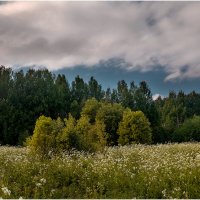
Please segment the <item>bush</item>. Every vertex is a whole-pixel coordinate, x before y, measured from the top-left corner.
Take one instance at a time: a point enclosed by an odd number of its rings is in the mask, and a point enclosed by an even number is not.
[[[53,120],[49,117],[41,116],[36,122],[33,136],[28,139],[26,143],[30,148],[32,152],[41,155],[42,157],[46,157],[50,156],[50,153],[56,153],[64,151],[69,151],[73,149],[84,151],[94,152],[102,149],[106,145],[106,141],[105,126],[103,122],[97,120],[94,124],[90,124],[88,116],[82,116],[78,121],[69,114],[68,119],[64,119],[65,125],[59,117],[57,120]]]
[[[68,150],[75,148],[75,149],[79,149],[80,144],[80,140],[79,136],[76,131],[76,122],[75,117],[74,119],[70,113],[68,118],[64,119],[65,123],[65,124],[64,128],[60,131],[56,137],[56,140],[59,151]]]
[[[200,116],[193,116],[195,117],[186,120],[174,133],[174,137],[173,137],[175,142],[179,142],[196,141],[200,142]]]
[[[90,119],[86,116],[82,116],[78,121],[77,123],[76,130],[80,138],[80,150],[88,151],[90,152],[94,152],[100,150],[105,146],[106,142],[105,126],[103,122],[97,120],[94,125],[90,124]]]
[[[124,108],[120,105],[122,104],[113,103],[115,104],[107,103],[101,103],[101,109],[98,110],[96,118],[97,121],[100,121],[104,123],[105,127],[106,136],[107,140],[107,144],[111,146],[113,145],[117,145],[118,143],[118,136],[117,132],[119,124],[119,123],[122,119]]]
[[[152,140],[154,144],[163,143],[168,143],[166,142],[171,141],[171,137],[170,139],[171,134],[169,134],[169,132],[165,130],[162,126],[155,126],[153,127],[152,128]]]
[[[37,119],[35,127],[33,136],[28,139],[26,143],[30,147],[32,151],[37,153],[43,156],[47,156],[50,152],[54,152],[57,150],[56,137],[58,133],[62,130],[64,125],[60,118],[56,119],[58,120],[53,120],[49,117],[42,116]]]
[[[94,98],[90,99],[89,99],[86,101],[81,113],[82,117],[84,114],[84,116],[88,116],[91,123],[94,123],[95,122],[95,118],[97,113],[101,106],[101,104]]]
[[[95,124],[91,124],[88,116],[83,115],[80,119],[76,121],[71,115],[69,115],[69,119],[65,119],[65,125],[64,129],[60,132],[56,138],[57,140],[58,148],[62,150],[69,150],[74,149],[82,151],[94,152],[102,149],[106,144],[105,127],[104,123],[100,121],[96,121]]]
[[[134,143],[146,143],[148,144],[152,142],[152,135],[150,125],[150,123],[146,117],[143,112],[139,111],[134,112],[129,110],[128,110],[124,112],[122,121],[120,122],[118,132],[119,136],[119,140],[118,140],[121,145],[124,145]]]

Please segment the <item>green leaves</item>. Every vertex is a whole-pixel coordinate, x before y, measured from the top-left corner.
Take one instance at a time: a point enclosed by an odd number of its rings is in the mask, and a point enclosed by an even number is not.
[[[43,157],[51,156],[51,154],[58,153],[64,151],[70,151],[74,149],[78,150],[82,150],[86,151],[93,152],[100,150],[106,145],[106,140],[105,127],[104,123],[100,121],[96,121],[95,124],[90,124],[88,116],[82,116],[77,122],[70,114],[68,118],[64,119],[65,125],[59,117],[57,120],[53,120],[49,117],[42,116],[37,119],[35,127],[33,137],[28,138],[26,143],[30,148],[33,153],[37,153]]]
[[[107,144],[113,146],[111,145],[116,145],[118,144],[117,140],[118,140],[117,128],[118,130],[119,122],[121,121],[124,109],[121,105],[122,104],[113,103],[115,104],[107,103],[101,103],[101,107],[98,111],[96,116],[96,120],[102,121],[105,124],[105,128],[107,136]]]
[[[95,118],[99,109],[101,108],[101,103],[99,102],[94,98],[90,99],[89,99],[86,101],[81,113],[82,116],[88,116],[89,119],[91,123],[94,123],[95,122]]]
[[[124,112],[122,121],[120,122],[118,132],[119,136],[119,140],[118,140],[121,145],[124,145],[134,143],[146,143],[148,144],[152,142],[150,124],[148,120],[142,112],[140,111],[133,112],[133,111],[128,110]]]
[[[174,133],[174,138],[173,136],[174,141],[179,142],[196,141],[200,142],[200,116],[194,116],[191,118],[186,120]]]

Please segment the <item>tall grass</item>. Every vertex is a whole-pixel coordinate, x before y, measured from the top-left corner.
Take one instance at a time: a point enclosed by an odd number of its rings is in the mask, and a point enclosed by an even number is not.
[[[5,198],[98,198],[191,198],[200,198],[200,144],[196,143],[186,143],[184,144],[174,144],[147,146],[143,145],[137,145],[108,148],[102,153],[90,154],[86,154],[78,152],[74,152],[70,155],[64,154],[52,157],[51,159],[42,160],[35,155],[30,155],[28,148],[0,147],[0,197]]]

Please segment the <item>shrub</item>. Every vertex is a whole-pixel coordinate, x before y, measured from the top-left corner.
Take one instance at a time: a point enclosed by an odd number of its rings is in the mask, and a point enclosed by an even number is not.
[[[97,120],[94,125],[90,124],[90,122],[89,117],[85,116],[83,116],[77,121],[76,131],[78,134],[80,138],[80,150],[88,151],[90,152],[94,152],[102,149],[102,147],[104,147],[106,143],[105,132],[105,126],[103,122]]]
[[[37,153],[43,157],[48,157],[50,152],[52,153],[56,153],[64,151],[69,151],[73,149],[84,151],[94,152],[102,149],[106,145],[106,141],[105,126],[103,122],[97,120],[94,124],[90,124],[88,116],[82,116],[78,121],[69,114],[69,117],[66,119],[64,119],[65,125],[59,117],[57,120],[53,120],[49,117],[41,116],[36,122],[33,136],[28,139],[26,143],[30,148],[33,153]]]
[[[154,144],[163,143],[165,143],[171,140],[171,136],[170,138],[171,134],[170,133],[165,130],[167,129],[165,129],[161,126],[153,126],[152,129],[152,140]]]
[[[79,136],[76,131],[76,121],[74,117],[73,118],[71,114],[70,113],[68,118],[64,119],[65,123],[65,124],[64,128],[60,131],[56,137],[57,146],[58,146],[57,148],[62,151],[65,150],[69,150],[75,148],[75,149],[79,149],[80,144],[80,140]]]
[[[82,117],[84,114],[84,116],[88,116],[89,117],[89,121],[92,123],[96,122],[95,121],[95,118],[98,111],[101,106],[101,104],[94,98],[90,99],[89,99],[86,101],[81,113]]]
[[[174,133],[174,140],[175,142],[179,142],[196,141],[200,142],[200,116],[193,116],[193,118],[187,119],[179,128],[178,127]]]
[[[96,118],[97,121],[100,121],[104,123],[105,127],[106,136],[107,140],[107,144],[111,146],[113,145],[117,145],[118,143],[118,136],[117,131],[119,124],[119,123],[122,119],[124,108],[120,105],[122,104],[113,103],[115,104],[107,103],[101,103],[101,109],[98,110]]]
[[[122,121],[120,122],[118,132],[119,136],[119,140],[118,140],[121,145],[129,144],[134,143],[146,143],[148,144],[152,142],[152,135],[150,125],[150,123],[146,117],[143,112],[139,111],[134,112],[129,110],[128,110],[124,112]]]
[[[64,125],[60,118],[56,119],[58,120],[53,120],[49,117],[42,116],[37,119],[35,127],[33,136],[28,139],[27,141],[27,145],[29,145],[32,151],[37,153],[43,156],[47,156],[49,153],[53,151],[54,152],[57,150],[56,147],[57,146],[56,141],[56,137],[58,133],[62,130]]]

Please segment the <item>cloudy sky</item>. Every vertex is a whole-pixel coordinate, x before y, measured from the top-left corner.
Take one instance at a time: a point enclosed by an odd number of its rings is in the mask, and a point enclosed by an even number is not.
[[[94,75],[105,83],[112,87],[111,81],[119,80],[121,76],[125,79],[145,79],[150,82],[150,85],[155,93],[165,94],[170,89],[182,89],[188,91],[197,90],[200,80],[200,2],[93,2],[13,2],[11,3],[0,3],[0,64],[14,68],[21,66],[44,66],[53,71],[61,71],[72,75],[80,72],[83,76]],[[104,78],[109,74],[108,79]]]

